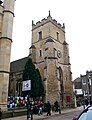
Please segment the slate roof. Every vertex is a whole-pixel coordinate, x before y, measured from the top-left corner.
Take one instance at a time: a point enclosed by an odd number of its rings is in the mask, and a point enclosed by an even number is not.
[[[10,73],[14,73],[19,72],[24,70],[24,67],[26,63],[29,58],[30,57],[24,57],[24,58],[14,61],[10,63]]]
[[[81,81],[80,77],[78,77],[73,81],[76,82],[81,82]]]

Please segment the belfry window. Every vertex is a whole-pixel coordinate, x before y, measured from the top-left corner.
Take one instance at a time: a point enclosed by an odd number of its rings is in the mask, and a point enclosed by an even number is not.
[[[40,49],[40,58],[42,55],[42,51]]]
[[[40,31],[39,34],[39,40],[43,39],[42,38],[42,31]]]
[[[57,40],[59,40],[59,33],[57,31],[56,36],[57,34]]]

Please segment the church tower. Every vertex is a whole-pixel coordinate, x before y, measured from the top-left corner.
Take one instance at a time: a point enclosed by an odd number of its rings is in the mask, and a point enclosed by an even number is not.
[[[10,57],[11,51],[12,35],[13,24],[14,10],[14,6],[15,0],[4,0],[3,4],[1,0],[0,1],[0,107],[5,110],[6,108],[7,110],[7,106],[8,90],[9,79],[10,67]]]
[[[72,103],[73,101],[73,89],[72,82],[71,65],[69,59],[69,52],[68,45],[65,39],[65,26],[64,24],[62,25],[59,23],[54,19],[51,18],[50,11],[48,16],[46,20],[45,18],[35,24],[34,25],[34,21],[32,21],[32,45],[29,50],[30,54],[32,57],[33,60],[35,57],[35,63],[37,67],[40,71],[41,76],[44,84],[45,92],[45,102],[49,101],[52,103],[54,103],[57,99],[57,101],[61,102],[62,106],[68,105]],[[34,51],[33,53],[31,52]]]

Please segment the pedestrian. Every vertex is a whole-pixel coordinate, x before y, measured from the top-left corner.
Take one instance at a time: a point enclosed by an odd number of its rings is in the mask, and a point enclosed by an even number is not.
[[[42,113],[42,107],[39,107],[38,110],[38,115],[41,115]]]
[[[2,119],[2,112],[0,107],[0,120]]]
[[[88,106],[88,99],[85,99],[85,105]]]
[[[29,103],[27,103],[27,120],[29,120],[30,116],[31,108]]]
[[[42,115],[42,108],[43,104],[42,101],[38,101],[38,115]]]
[[[57,100],[54,104],[55,110],[55,112],[58,112],[59,110],[59,105]]]
[[[30,114],[31,120],[33,120],[33,116],[34,106],[34,102],[32,101],[30,101]]]
[[[51,105],[49,101],[47,103],[47,117],[49,115],[50,117],[51,113]]]
[[[82,103],[84,110],[85,108],[85,100],[83,100]]]

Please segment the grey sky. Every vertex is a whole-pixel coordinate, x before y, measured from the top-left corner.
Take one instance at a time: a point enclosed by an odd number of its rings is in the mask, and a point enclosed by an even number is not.
[[[66,40],[69,45],[70,60],[71,64],[71,68],[73,75],[73,79],[80,76],[80,74],[85,74],[86,70],[92,70],[92,55],[91,57],[92,45],[92,13],[91,15],[92,9],[92,4],[91,0],[25,0],[16,0],[15,5],[15,13],[13,35],[13,40],[11,52],[11,61],[17,60],[27,56],[29,53],[29,48],[31,45],[31,23],[33,19],[35,23],[36,22],[39,21],[42,19],[47,17],[48,16],[48,12],[50,9],[52,18],[58,20],[56,21],[62,24],[65,23],[66,36]]]

